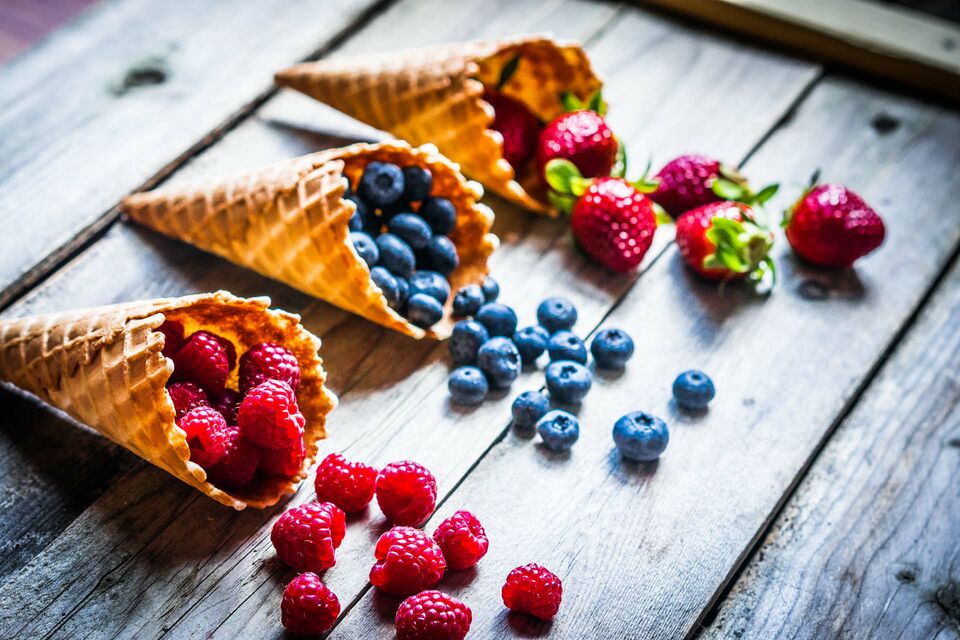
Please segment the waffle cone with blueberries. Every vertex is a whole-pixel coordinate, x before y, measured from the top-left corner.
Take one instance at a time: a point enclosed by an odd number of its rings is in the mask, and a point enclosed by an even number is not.
[[[499,242],[490,231],[494,213],[479,201],[483,187],[462,177],[457,167],[430,145],[414,148],[400,140],[375,144],[359,144],[319,152],[234,177],[160,189],[128,197],[121,206],[132,219],[169,236],[214,253],[382,325],[414,337],[446,337],[452,329],[450,291],[483,280],[488,270],[487,261]]]
[[[317,352],[321,341],[300,325],[299,316],[270,308],[268,298],[244,299],[222,292],[136,302],[0,321],[0,378],[31,393],[217,501],[237,509],[268,507],[296,489],[318,452],[318,441],[325,437],[326,417],[336,404],[336,397],[324,386],[325,374]]]
[[[554,216],[558,211],[548,198],[536,156],[537,139],[544,126],[569,109],[563,98],[565,94],[585,104],[602,87],[583,48],[579,44],[561,43],[540,35],[499,40],[456,43],[410,50],[329,59],[301,64],[278,72],[276,82],[302,92],[368,124],[416,144],[432,143],[461,166],[465,173],[499,195],[527,209]]]

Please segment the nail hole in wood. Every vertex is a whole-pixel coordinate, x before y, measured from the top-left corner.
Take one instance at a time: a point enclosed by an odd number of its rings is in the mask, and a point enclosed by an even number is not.
[[[884,113],[880,113],[873,118],[871,125],[878,134],[885,135],[891,133],[899,127],[900,121],[894,117]]]
[[[152,58],[141,62],[134,65],[127,70],[123,78],[112,90],[117,95],[122,95],[133,89],[141,87],[163,84],[168,79],[168,73],[164,61],[158,58]]]
[[[916,581],[916,574],[912,571],[904,569],[897,572],[896,578],[899,582],[906,583],[912,583]]]

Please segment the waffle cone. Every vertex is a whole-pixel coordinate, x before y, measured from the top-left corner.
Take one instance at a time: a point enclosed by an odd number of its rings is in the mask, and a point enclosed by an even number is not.
[[[300,325],[298,316],[269,308],[268,298],[242,299],[223,292],[128,303],[49,315],[0,320],[0,378],[31,393],[221,503],[241,510],[247,506],[262,508],[275,504],[284,494],[291,494],[307,473],[318,450],[317,442],[325,436],[326,416],[336,405],[336,398],[324,387],[325,375],[317,351],[321,341]],[[167,317],[182,322],[188,333],[203,327],[232,340],[240,353],[261,341],[280,342],[294,353],[301,366],[301,381],[297,391],[298,403],[306,420],[304,442],[307,456],[296,477],[258,476],[247,488],[226,492],[209,483],[204,469],[191,461],[185,433],[175,424],[175,409],[165,387],[174,366],[162,353],[164,335],[156,330]]]
[[[491,209],[477,202],[483,191],[478,183],[465,181],[458,168],[429,144],[415,149],[401,140],[371,144],[357,144],[301,157],[240,176],[136,194],[123,201],[122,208],[132,219],[160,232],[216,254],[394,330],[416,337],[446,337],[453,327],[449,300],[442,320],[427,332],[416,326],[389,307],[386,299],[372,280],[367,265],[355,251],[349,239],[348,224],[356,205],[343,197],[348,180],[354,184],[370,161],[380,161],[426,167],[433,173],[433,193],[449,198],[458,210],[457,226],[449,237],[456,246],[461,265],[448,277],[453,291],[467,284],[480,283],[488,272],[488,258],[499,242],[489,231],[494,217]]]
[[[446,155],[461,165],[464,172],[498,194],[530,210],[556,216],[556,210],[548,203],[532,162],[516,171],[503,157],[501,135],[490,128],[495,111],[482,97],[484,86],[496,87],[502,68],[518,54],[521,58],[515,74],[499,91],[524,103],[542,121],[549,122],[564,111],[560,98],[561,92],[570,92],[585,101],[602,86],[580,44],[560,44],[547,37],[526,37],[504,40],[458,43],[411,50],[303,63],[277,73],[277,82],[305,93],[361,121],[416,144],[434,143]]]

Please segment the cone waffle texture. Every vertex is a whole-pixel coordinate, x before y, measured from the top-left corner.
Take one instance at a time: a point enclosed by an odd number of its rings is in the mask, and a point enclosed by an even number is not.
[[[449,277],[453,291],[467,284],[480,283],[488,272],[488,258],[498,245],[497,237],[489,233],[494,218],[491,209],[477,202],[484,192],[478,183],[465,181],[457,166],[441,155],[432,144],[414,148],[401,140],[374,144],[357,144],[301,157],[240,176],[136,194],[124,200],[123,209],[133,219],[160,232],[219,255],[370,320],[413,337],[447,337],[453,325],[449,300],[442,320],[429,331],[418,328],[388,306],[387,300],[372,280],[367,265],[355,251],[349,237],[348,221],[355,211],[354,203],[343,198],[348,180],[355,185],[369,161],[384,161],[404,166],[419,165],[433,173],[433,194],[449,198],[458,210],[457,226],[449,236],[457,249],[460,265]]]
[[[268,298],[242,299],[225,292],[128,303],[56,314],[0,321],[0,378],[31,393],[221,503],[239,509],[249,506],[261,508],[275,504],[284,494],[291,494],[307,473],[318,450],[317,441],[325,437],[326,416],[336,405],[336,397],[324,387],[325,375],[317,352],[321,341],[301,326],[298,316],[269,308]],[[283,344],[297,356],[301,369],[301,381],[297,391],[298,403],[306,421],[304,441],[307,454],[300,472],[295,477],[259,476],[246,488],[227,492],[206,481],[205,469],[190,461],[190,451],[183,432],[175,423],[175,409],[165,387],[174,364],[162,354],[164,335],[156,330],[166,318],[181,321],[188,333],[205,328],[233,341],[239,353],[264,340]]]
[[[304,63],[277,73],[277,83],[294,88],[362,121],[414,144],[432,143],[461,166],[465,173],[496,193],[530,210],[553,215],[557,213],[547,202],[532,161],[517,171],[503,158],[501,134],[488,128],[493,121],[493,107],[481,98],[485,87],[496,88],[503,66],[519,55],[516,71],[500,91],[524,103],[541,121],[548,122],[564,112],[559,94],[569,91],[584,101],[602,86],[580,44],[560,44],[549,38],[536,36],[504,40],[458,43],[411,50]]]

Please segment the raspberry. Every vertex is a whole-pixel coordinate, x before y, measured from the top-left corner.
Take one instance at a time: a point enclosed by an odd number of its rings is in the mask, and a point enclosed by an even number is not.
[[[310,502],[288,510],[282,514],[274,524],[271,535],[271,540],[280,560],[298,571],[322,572],[335,565],[335,549],[341,544],[345,531],[345,517],[343,511],[330,502]]]
[[[338,453],[331,453],[318,465],[315,480],[315,488],[318,500],[333,502],[348,513],[360,511],[366,507],[373,497],[378,473],[376,469],[362,463],[349,461]]]
[[[424,522],[434,509],[437,495],[437,485],[433,474],[420,464],[410,461],[403,461],[390,464],[383,468],[376,482],[376,495],[378,503],[385,516],[395,524],[402,525],[417,526]]]
[[[172,358],[175,353],[180,349],[184,341],[184,327],[179,321],[167,319],[156,329],[164,335],[164,345],[162,349],[162,353],[165,357]]]
[[[265,342],[256,345],[250,349],[240,358],[239,378],[239,390],[244,393],[270,379],[286,382],[292,389],[296,390],[300,381],[300,368],[296,358],[287,348],[275,343]]]
[[[228,424],[237,425],[237,415],[240,404],[243,398],[239,393],[226,387],[221,393],[210,397],[210,405],[219,411],[227,421]]]
[[[477,518],[468,511],[460,510],[440,523],[432,536],[441,548],[448,567],[453,570],[460,570],[472,567],[486,554],[489,544],[483,527]]]
[[[205,406],[210,406],[206,392],[199,386],[193,383],[188,382],[172,383],[167,389],[169,395],[175,408],[177,423],[187,413],[196,407]]]
[[[229,431],[226,422],[221,414],[209,406],[199,406],[186,413],[178,424],[185,431],[187,442],[190,448],[190,459],[203,467],[209,467],[219,462],[225,455],[229,439]]]
[[[398,595],[409,595],[423,590],[437,583],[443,575],[446,565],[441,549],[431,537],[421,530],[405,526],[397,526],[381,535],[375,547],[375,556],[377,561],[370,570],[369,579],[371,583],[383,592]]]
[[[505,606],[513,611],[527,613],[545,621],[552,619],[558,611],[561,603],[562,593],[562,583],[557,576],[545,568],[535,563],[531,563],[514,569],[509,573],[502,589],[502,596]]]
[[[210,480],[214,485],[229,487],[241,487],[247,485],[252,479],[262,456],[263,450],[241,437],[240,428],[228,426],[226,431],[227,435],[227,441],[224,455],[219,462],[208,469]]]
[[[198,331],[191,335],[179,351],[173,356],[174,368],[173,378],[177,381],[188,381],[196,383],[211,393],[218,393],[224,389],[229,370],[227,352],[222,343],[220,338],[207,331]]]
[[[400,604],[395,617],[396,632],[398,640],[462,640],[469,630],[472,620],[472,612],[466,604],[448,595],[436,590],[427,590],[407,598]]]
[[[281,620],[283,625],[289,632],[299,635],[319,635],[329,630],[333,625],[340,612],[340,604],[337,597],[320,579],[315,573],[307,572],[298,576],[291,581],[284,590],[281,606]]]
[[[291,447],[284,449],[269,449],[265,450],[260,463],[260,469],[269,474],[276,474],[284,476],[292,476],[296,474],[300,471],[305,455],[305,448],[302,438],[295,440]]]
[[[296,439],[302,439],[305,420],[298,407],[295,394],[286,383],[273,380],[268,380],[248,392],[241,403],[237,417],[237,423],[244,436],[259,446],[272,449],[290,448]]]

